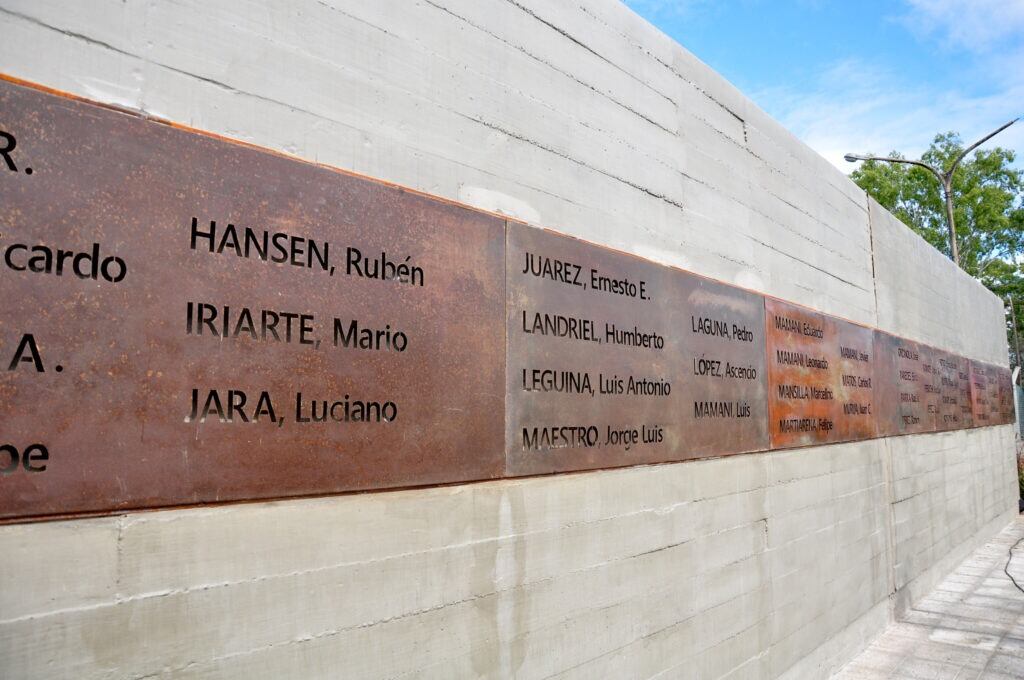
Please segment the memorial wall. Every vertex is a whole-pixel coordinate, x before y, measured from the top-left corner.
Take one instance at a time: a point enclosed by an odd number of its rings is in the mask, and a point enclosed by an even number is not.
[[[1,135],[8,174],[2,188],[5,295],[0,323],[9,357],[3,377],[0,518],[7,519],[417,486],[664,462],[1012,423],[1013,401],[1010,371],[694,274],[427,196],[5,81],[0,84]]]
[[[1015,515],[1017,497],[1003,305],[695,57],[613,0],[434,0],[412,3],[205,1],[63,3],[56,0],[0,0],[0,314],[0,560],[9,579],[0,592],[0,676],[23,678],[560,678],[825,679]]]

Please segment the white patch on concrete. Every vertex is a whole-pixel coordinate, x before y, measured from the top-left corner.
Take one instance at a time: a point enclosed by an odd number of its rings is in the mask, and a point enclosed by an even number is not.
[[[740,287],[756,291],[765,289],[765,283],[761,276],[755,271],[747,269],[737,273],[733,280],[734,284]]]
[[[524,200],[497,191],[475,186],[460,185],[458,193],[458,200],[469,205],[492,212],[497,213],[535,225],[541,225],[540,212]]]
[[[96,77],[78,78],[80,90],[85,97],[110,104],[134,110],[141,110],[140,91],[136,88]]]
[[[685,255],[640,242],[632,244],[631,252],[636,255],[654,262],[683,269],[690,270],[693,264]]]

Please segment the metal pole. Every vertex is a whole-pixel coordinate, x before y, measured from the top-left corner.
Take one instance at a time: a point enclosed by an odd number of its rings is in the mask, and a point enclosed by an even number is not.
[[[863,155],[848,153],[843,156],[847,162],[868,161],[877,161],[908,164],[920,166],[931,172],[940,182],[942,186],[945,200],[947,226],[949,232],[950,252],[951,258],[958,267],[960,265],[958,247],[955,229],[952,184],[955,169],[968,154],[979,146],[1021,119],[1015,118],[975,142],[961,152],[953,161],[948,169],[944,172],[933,166],[922,161],[897,158]]]
[[[1019,339],[1017,324],[1015,313],[1015,308],[1012,297],[1009,295],[1007,299],[1009,303],[1011,312],[1011,321],[1013,328],[1015,351],[1015,356],[1017,367],[1021,366],[1020,340]]]
[[[949,173],[943,176],[943,188],[945,203],[947,227],[949,234],[949,240],[952,260],[958,266],[960,266],[957,238],[955,228],[954,211],[952,191],[952,170]]]

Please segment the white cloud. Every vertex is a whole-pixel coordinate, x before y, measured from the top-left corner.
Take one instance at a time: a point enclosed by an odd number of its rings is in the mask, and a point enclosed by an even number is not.
[[[900,71],[899,64],[887,64],[869,54],[825,65],[808,81],[747,92],[759,105],[845,173],[856,167],[842,160],[846,152],[887,153],[895,149],[912,158],[921,155],[938,132],[957,131],[968,144],[1016,116],[1024,115],[1024,0],[906,0],[893,4],[893,16],[887,18],[908,30],[904,38],[926,52],[936,53],[944,64],[954,63],[954,72],[940,72],[925,80],[915,80]],[[708,0],[626,0],[627,4],[646,16],[672,21],[713,11],[720,6]],[[1019,154],[1016,165],[1024,168],[1024,121],[1019,122],[988,143],[1015,149]],[[817,0],[798,0],[812,5]]]
[[[625,4],[639,14],[646,17],[676,18],[687,15],[700,5],[707,4],[708,0],[624,0]]]
[[[828,68],[813,88],[800,92],[790,89],[771,89],[752,93],[753,99],[813,148],[847,173],[852,167],[841,158],[848,152],[871,152],[884,154],[897,149],[909,157],[916,157],[925,150],[936,133],[953,130],[960,133],[966,142],[971,142],[1019,114],[1024,102],[1024,86],[1010,87],[991,95],[971,96],[953,91],[936,91],[927,87],[909,85],[896,75],[857,61],[847,61]],[[993,139],[989,145],[999,145],[1024,152],[1024,120]]]
[[[909,10],[902,20],[911,29],[926,35],[937,35],[951,46],[979,53],[993,52],[1003,40],[1018,38],[1024,29],[1024,0],[907,0]]]
[[[965,73],[973,74],[976,87],[972,92],[947,84],[955,79],[939,77],[926,82],[911,81],[895,70],[861,58],[828,65],[808,86],[772,88],[751,92],[752,98],[818,152],[846,173],[854,167],[842,159],[845,152],[871,152],[885,154],[894,149],[914,158],[925,150],[937,132],[958,131],[967,144],[1024,112],[1024,0],[907,0],[908,11],[899,21],[916,26],[923,40],[938,42],[937,48],[955,51]],[[987,146],[998,145],[1018,150],[1017,166],[1024,166],[1024,120],[995,137]]]

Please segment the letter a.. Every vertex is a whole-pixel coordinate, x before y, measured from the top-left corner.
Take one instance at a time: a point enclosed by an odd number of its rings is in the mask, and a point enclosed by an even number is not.
[[[18,364],[24,362],[33,364],[38,372],[45,372],[39,352],[32,334],[24,334],[19,344],[8,370],[13,371],[18,368]],[[25,356],[26,347],[30,356]]]

